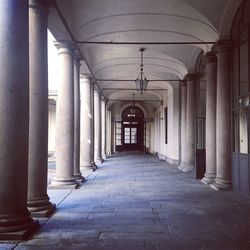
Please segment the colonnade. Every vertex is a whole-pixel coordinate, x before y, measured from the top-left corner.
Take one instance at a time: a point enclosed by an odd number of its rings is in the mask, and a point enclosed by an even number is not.
[[[1,52],[0,57],[0,65],[5,65],[0,75],[0,125],[1,129],[0,156],[0,240],[21,240],[27,238],[38,228],[39,223],[31,217],[48,217],[55,211],[56,207],[51,201],[47,193],[48,155],[48,69],[47,46],[47,22],[48,16],[47,1],[32,0],[28,1],[24,0],[6,0],[0,2],[0,10],[2,14],[0,18],[0,25],[5,39],[0,39]],[[81,173],[81,168],[87,168],[96,169],[95,161],[102,162],[107,153],[106,148],[107,141],[105,136],[106,126],[106,102],[101,100],[101,96],[90,76],[84,75],[80,76],[81,56],[75,45],[69,41],[55,42],[58,52],[60,67],[60,77],[57,101],[56,120],[56,173],[49,187],[54,188],[77,188],[84,179]]]
[[[31,217],[40,216],[47,217],[56,209],[55,205],[51,203],[47,193],[48,122],[48,83],[47,60],[47,20],[48,14],[46,1],[32,0],[2,0],[0,4],[0,25],[5,39],[0,39],[0,65],[5,65],[0,75],[0,126],[1,130],[0,155],[0,240],[15,240],[27,238],[39,225]],[[97,169],[96,163],[102,162],[112,151],[112,127],[111,112],[107,107],[107,103],[101,96],[100,90],[96,88],[90,76],[86,75],[80,75],[80,66],[81,56],[75,45],[71,41],[55,42],[58,52],[61,72],[58,92],[56,118],[56,174],[50,185],[51,188],[77,188],[84,179],[81,173],[81,168]],[[226,41],[219,41],[216,46],[216,54],[210,51],[207,55],[207,118],[206,129],[207,167],[203,182],[210,184],[214,189],[227,189],[231,187],[231,113],[230,72],[230,43]],[[180,169],[185,172],[191,171],[194,164],[194,98],[195,76],[189,73],[181,86],[182,95],[181,128],[182,148]],[[109,141],[104,137],[108,135]]]
[[[230,84],[231,80],[231,68],[230,61],[231,45],[230,41],[224,40],[219,40],[215,46],[214,51],[210,51],[206,55],[207,81],[206,92],[206,134],[205,138],[206,142],[206,171],[202,182],[209,185],[216,190],[227,190],[231,188],[231,88]],[[194,133],[195,129],[194,88],[195,76],[189,74],[181,85],[181,96],[182,100],[181,111],[181,160],[179,168],[186,173],[194,168],[195,151],[195,138]]]

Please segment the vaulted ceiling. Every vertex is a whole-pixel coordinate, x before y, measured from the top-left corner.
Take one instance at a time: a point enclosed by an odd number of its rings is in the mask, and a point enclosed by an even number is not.
[[[55,0],[50,9],[49,22],[49,28],[57,40],[71,40],[75,41],[82,54],[88,69],[94,77],[106,98],[111,99],[131,99],[135,84],[132,80],[137,78],[140,70],[140,48],[145,48],[144,57],[144,71],[149,81],[148,92],[137,97],[141,99],[160,99],[164,92],[155,89],[167,89],[179,82],[173,80],[182,79],[189,72],[193,71],[198,56],[201,51],[207,52],[218,39],[228,37],[232,20],[242,0],[132,0]],[[84,66],[81,73],[86,73]]]

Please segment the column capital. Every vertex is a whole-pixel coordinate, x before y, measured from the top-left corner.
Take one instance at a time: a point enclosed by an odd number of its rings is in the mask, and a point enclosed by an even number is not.
[[[48,6],[49,6],[48,2],[47,0],[41,1],[43,0],[29,0],[29,8],[30,10],[35,9],[33,10],[38,10],[41,15],[42,13],[42,18],[46,18],[46,22],[47,22],[47,18],[49,14]]]
[[[102,102],[106,102],[106,99],[102,94],[101,99]]]
[[[80,74],[80,82],[89,82],[89,84],[91,80],[91,76],[88,74]]]
[[[214,51],[210,51],[205,54],[205,58],[207,65],[209,63],[216,62],[217,61],[216,52]]]
[[[108,101],[110,100],[107,100],[107,110],[110,111],[111,111],[111,105],[108,105]]]
[[[82,58],[81,54],[79,50],[75,49],[73,52],[74,59],[74,63],[80,66],[81,65],[80,62],[82,59]]]
[[[185,77],[186,82],[189,83],[187,82],[191,82],[195,81],[196,77],[197,76],[193,73],[188,73]]]
[[[215,49],[217,53],[230,52],[232,48],[233,44],[234,43],[230,40],[226,40],[220,39],[222,40],[218,40],[215,45]]]
[[[58,50],[58,55],[63,54],[70,54],[72,56],[74,55],[75,45],[72,41],[54,41],[54,44],[55,46]]]
[[[47,0],[29,0],[29,7],[34,8],[46,7],[45,8],[49,7],[49,1]]]
[[[100,90],[98,89],[94,89],[94,95],[100,95]]]

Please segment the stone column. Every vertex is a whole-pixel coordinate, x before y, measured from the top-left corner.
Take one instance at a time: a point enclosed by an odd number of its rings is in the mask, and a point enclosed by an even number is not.
[[[185,146],[185,147],[183,158],[183,160],[181,168],[183,172],[188,172],[194,169],[194,160],[195,138],[194,134],[195,130],[194,122],[195,120],[195,116],[194,112],[195,112],[194,106],[195,104],[195,100],[194,89],[195,79],[193,74],[189,74],[186,76],[187,84],[187,98],[186,125]]]
[[[111,112],[109,108],[107,108],[107,125],[106,129],[107,133],[106,136],[107,150],[107,154],[108,156],[111,155]]]
[[[0,49],[1,47],[0,60],[1,69],[0,78],[0,126],[1,130],[0,149],[0,240],[23,240],[30,236],[38,226],[32,219],[27,208],[28,159],[29,118],[29,34],[28,36],[29,19],[28,15],[29,11],[28,1],[24,0],[2,0],[0,3],[0,24],[1,30]]]
[[[202,182],[206,184],[210,184],[214,182],[216,175],[216,96],[217,74],[217,60],[215,52],[208,52],[206,55],[207,80],[206,89],[206,133],[205,137],[206,151],[206,172],[202,180]]]
[[[96,163],[102,163],[103,161],[101,154],[101,144],[102,146],[101,137],[101,107],[100,94],[99,90],[96,90],[95,88],[94,93],[94,159]]]
[[[52,205],[47,194],[48,154],[48,73],[47,42],[47,21],[48,11],[45,5],[45,0],[42,5],[39,0],[32,0],[29,5],[29,69],[29,94],[29,109],[30,113],[29,118],[29,138],[28,189],[28,208],[32,214],[32,216],[45,217],[49,216],[55,209],[55,205]]]
[[[76,180],[80,182],[84,182],[85,180],[80,170],[80,66],[80,62],[81,58],[79,53],[75,50],[74,57],[74,176]]]
[[[184,80],[180,82],[181,88],[181,159],[180,164],[178,168],[179,168],[181,171],[184,165],[184,155],[186,150],[185,146],[186,146],[185,138],[186,136],[186,120],[187,102],[187,84],[185,80]]]
[[[91,114],[93,119],[91,121],[91,136],[92,140],[91,155],[91,163],[93,166],[93,171],[94,171],[98,168],[96,164],[95,163],[94,154],[95,156],[95,118],[94,111],[95,113],[94,106],[94,91],[95,85],[93,81],[94,80],[91,80],[90,89],[91,93],[90,98],[91,96]]]
[[[113,132],[112,127],[113,129],[112,124],[112,112],[110,108],[109,109],[109,127],[108,125],[109,135],[108,139],[109,141],[109,154],[110,156],[113,152],[112,143],[113,145],[112,139],[113,141]]]
[[[86,75],[81,75],[80,81],[81,95],[81,137],[80,144],[81,142],[80,153],[80,167],[83,168],[90,168],[94,170],[95,170],[96,166],[92,164],[94,161],[92,155],[93,155],[92,150],[94,141],[93,140],[93,115],[91,105],[92,105],[91,90],[91,82],[90,78]]]
[[[103,159],[105,160],[107,158],[106,155],[106,137],[107,133],[106,128],[106,102],[103,98],[101,101],[101,137],[102,145],[101,154]]]
[[[231,43],[228,41],[219,40],[216,45],[217,57],[217,82],[216,123],[216,176],[215,183],[211,184],[211,187],[217,190],[226,190],[231,189],[232,184],[231,179]]]
[[[75,179],[74,174],[74,92],[73,69],[73,47],[71,42],[56,42],[55,44],[58,50],[59,59],[60,65],[60,74],[58,94],[57,102],[56,119],[56,174],[53,180],[50,185],[51,188],[77,188],[79,184]]]

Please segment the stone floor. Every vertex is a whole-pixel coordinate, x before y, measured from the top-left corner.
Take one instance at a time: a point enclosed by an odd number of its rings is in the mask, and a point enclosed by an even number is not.
[[[87,182],[82,185],[80,189],[74,190],[49,190],[50,199],[57,204],[58,210],[50,219],[42,220],[43,224],[39,232],[30,240],[25,242],[0,244],[0,249],[61,249],[92,250],[96,249],[119,250],[159,250],[172,249],[176,250],[189,249],[224,249],[228,250],[239,249],[250,249],[250,201],[241,199],[231,192],[218,192],[211,189],[194,178],[194,173],[182,173],[174,166],[169,165],[165,162],[159,161],[157,157],[149,155],[137,154],[128,155],[123,153],[113,156],[105,161],[96,172],[92,172],[87,178]]]

